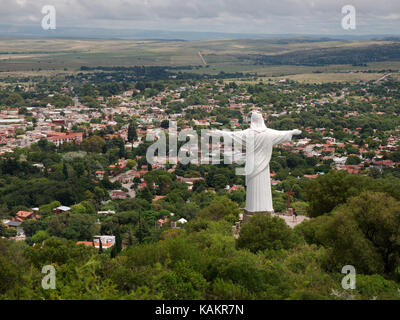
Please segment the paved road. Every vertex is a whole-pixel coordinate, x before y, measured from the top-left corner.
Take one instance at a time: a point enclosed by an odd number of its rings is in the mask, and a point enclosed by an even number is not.
[[[387,74],[380,78],[374,82],[376,84],[381,81],[392,75],[390,72],[389,74]]]
[[[203,65],[207,65],[207,64],[203,56],[199,50],[198,54],[200,57],[202,61]]]

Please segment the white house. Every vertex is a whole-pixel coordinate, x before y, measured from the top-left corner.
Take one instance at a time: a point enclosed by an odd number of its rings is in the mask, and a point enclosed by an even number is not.
[[[176,221],[179,222],[177,223],[183,224],[187,223],[187,220],[183,218],[180,219]]]

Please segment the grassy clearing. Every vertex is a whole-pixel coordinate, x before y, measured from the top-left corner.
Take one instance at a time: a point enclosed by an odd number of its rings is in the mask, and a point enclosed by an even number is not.
[[[252,78],[252,79],[239,80],[233,79],[226,79],[224,83],[228,83],[234,81],[239,84],[253,84],[258,83],[261,81],[265,83],[270,82],[274,82],[278,81],[282,79],[288,79],[299,82],[303,83],[318,84],[324,83],[343,82],[351,82],[368,81],[372,81],[380,79],[384,75],[381,73],[357,73],[350,72],[346,73],[303,73],[292,75],[288,75],[281,77],[256,77],[256,80]]]
[[[309,74],[304,74],[290,75],[285,77],[285,78],[296,81],[306,83],[320,83],[343,82],[349,82],[370,81],[377,80],[382,77],[382,73],[356,73],[350,72],[348,73],[327,73],[315,74],[317,73]]]

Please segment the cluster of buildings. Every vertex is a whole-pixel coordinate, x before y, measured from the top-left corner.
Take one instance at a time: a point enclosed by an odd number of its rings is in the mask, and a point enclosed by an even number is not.
[[[74,105],[58,108],[49,104],[46,108],[38,107],[28,107],[25,113],[20,113],[18,108],[3,108],[0,112],[0,154],[11,152],[14,147],[28,147],[44,138],[58,146],[70,142],[81,143],[85,138],[86,132],[110,128],[114,131],[105,138],[121,137],[129,148],[135,148],[144,140],[147,134],[158,128],[163,121],[174,120],[179,122],[179,130],[218,127],[223,125],[217,121],[217,117],[211,113],[220,106],[216,95],[225,94],[230,97],[224,105],[228,109],[240,112],[241,117],[228,118],[228,124],[232,130],[241,128],[241,124],[248,122],[249,111],[256,109],[262,112],[265,119],[278,119],[291,113],[297,113],[342,99],[349,106],[348,90],[343,89],[338,93],[326,94],[319,98],[312,92],[303,95],[284,108],[274,108],[274,104],[268,104],[261,108],[252,101],[252,95],[245,90],[240,93],[220,83],[205,83],[181,87],[172,90],[167,88],[154,96],[146,97],[136,90],[137,95],[133,96],[135,88],[111,97],[96,97],[102,108],[90,108],[81,104],[76,97]],[[294,142],[281,144],[281,148],[310,157],[314,157],[330,163],[332,168],[356,174],[364,171],[366,167],[381,168],[399,166],[400,164],[385,158],[385,154],[397,150],[400,142],[400,130],[394,131],[383,145],[379,139],[374,138],[378,145],[374,150],[374,157],[369,156],[371,149],[365,144],[361,146],[355,142],[360,136],[361,128],[352,129],[342,128],[345,133],[352,136],[352,140],[338,141],[332,129],[307,127],[302,129],[305,133],[305,137]],[[135,191],[130,185],[135,181],[140,181],[136,189],[141,190],[147,186],[143,178],[148,171],[148,165],[127,169],[127,159],[120,159],[114,164],[110,164],[109,167],[95,172],[96,179],[101,180],[107,175],[112,182],[119,181],[126,191],[120,190],[110,190],[110,199],[123,199],[135,196]],[[24,220],[37,218],[36,212],[21,212],[14,218],[5,222],[8,226],[18,227]],[[128,127],[125,120],[136,118],[138,139],[132,143],[127,141]],[[201,90],[203,99],[200,104],[187,104],[188,94]],[[177,176],[178,181],[187,183],[189,191],[195,182],[202,177],[191,178]],[[203,119],[187,119],[186,113],[198,112],[205,115]],[[158,164],[152,164],[152,169],[165,169],[166,158]],[[343,116],[347,118],[360,116],[357,111],[350,111]],[[106,238],[103,247],[112,246],[116,241]],[[357,163],[351,165],[347,161],[349,157],[358,157]],[[100,235],[89,244],[98,246],[99,241],[103,241]],[[271,172],[273,186],[281,182],[275,178],[276,173]],[[303,175],[307,179],[314,179],[318,177],[318,173]],[[310,137],[317,134],[323,139],[318,142],[314,139],[307,138],[308,133]],[[227,186],[226,189],[231,192],[241,188],[241,186]],[[114,107],[106,103],[111,99],[117,99],[118,103]],[[160,226],[171,221],[166,218],[157,222]],[[283,94],[293,94],[293,90],[282,88]],[[168,108],[170,104],[180,105],[172,112]],[[153,201],[161,200],[163,196],[156,196]],[[60,207],[56,209],[61,212],[68,209]],[[112,214],[109,212],[98,212],[103,215]],[[346,151],[350,145],[352,153]],[[372,103],[367,97],[365,102]],[[218,146],[222,146],[222,142],[217,142]],[[124,119],[123,125],[118,121]],[[18,236],[22,236],[21,229]],[[286,80],[279,83],[285,84]]]

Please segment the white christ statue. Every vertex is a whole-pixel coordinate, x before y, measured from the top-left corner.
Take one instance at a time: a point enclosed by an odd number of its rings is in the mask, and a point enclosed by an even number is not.
[[[249,129],[238,131],[227,131],[215,130],[211,132],[213,134],[229,138],[241,145],[246,146],[245,168],[246,184],[246,201],[245,210],[250,213],[259,212],[273,212],[272,198],[269,163],[271,158],[273,146],[286,141],[291,141],[293,135],[298,135],[302,133],[298,129],[286,131],[280,131],[267,128],[261,113],[253,111],[251,117],[251,124]]]

